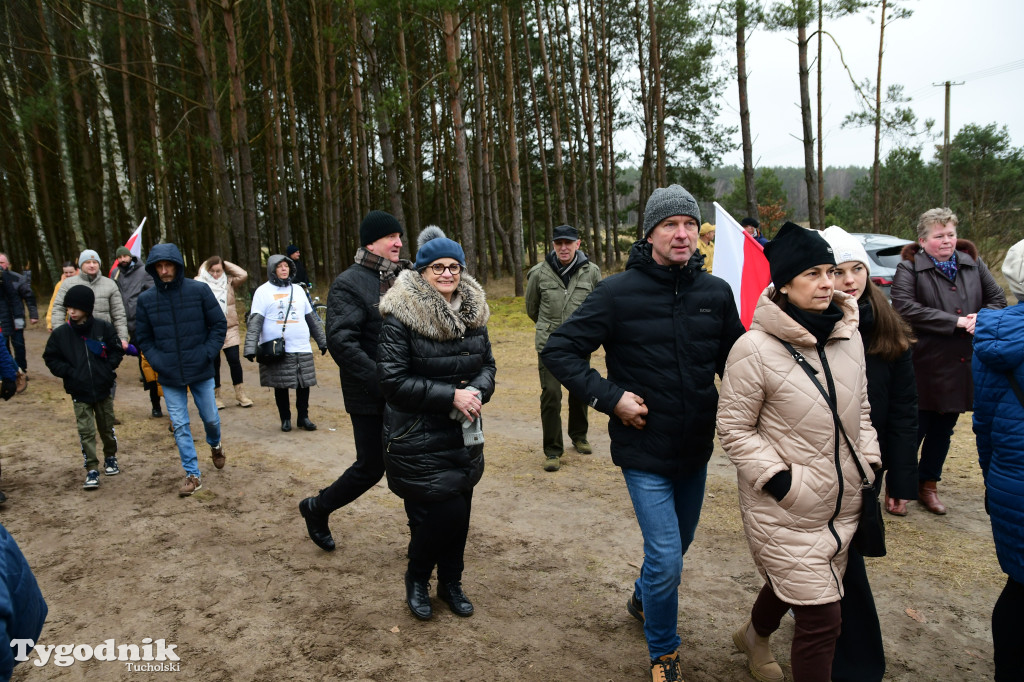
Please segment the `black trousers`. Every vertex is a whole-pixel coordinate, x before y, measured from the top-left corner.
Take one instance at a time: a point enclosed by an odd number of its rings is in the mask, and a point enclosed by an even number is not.
[[[279,411],[279,415],[281,420],[291,419],[291,413],[289,403],[289,389],[283,388],[274,388],[275,401]],[[296,401],[297,419],[300,420],[308,416],[309,395],[310,391],[309,387],[295,388],[296,396]]]
[[[1021,646],[1020,635],[1020,615],[1024,607],[1024,585],[1008,577],[1007,582],[995,605],[992,615],[992,625],[994,648],[995,673],[994,678],[995,682],[1021,682],[1024,678],[1024,650]]]
[[[318,501],[320,508],[329,513],[341,508],[356,499],[379,482],[384,475],[383,448],[383,416],[379,414],[350,414],[356,452],[356,461],[332,484],[319,492]]]
[[[843,580],[844,595],[840,603],[842,623],[841,633],[836,643],[831,676],[832,682],[880,682],[884,676],[886,665],[880,625],[863,558],[852,546],[849,550],[848,566]]]
[[[411,577],[417,580],[429,580],[436,565],[439,584],[461,581],[464,567],[464,552],[468,534],[472,496],[472,490],[441,501],[404,501],[411,535],[408,551],[408,570]]]
[[[918,444],[921,449],[919,463],[919,478],[920,482],[941,480],[942,469],[949,450],[953,432],[960,413],[942,413],[926,410],[919,410]]]
[[[243,373],[239,357],[239,348],[237,345],[223,348],[223,353],[228,363],[233,386],[243,383]],[[215,372],[215,388],[220,388],[221,384],[220,378],[221,358],[219,352],[214,360]]]

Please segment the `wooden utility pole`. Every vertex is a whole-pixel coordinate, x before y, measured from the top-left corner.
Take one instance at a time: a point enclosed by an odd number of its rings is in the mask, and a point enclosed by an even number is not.
[[[949,175],[950,165],[949,158],[950,136],[950,114],[951,86],[956,85],[961,85],[965,82],[956,82],[946,81],[943,83],[933,83],[933,86],[944,86],[945,90],[945,116],[944,133],[943,156],[943,207],[949,207]]]

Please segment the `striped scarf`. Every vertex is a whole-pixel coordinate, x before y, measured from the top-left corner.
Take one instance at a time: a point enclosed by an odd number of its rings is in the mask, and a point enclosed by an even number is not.
[[[378,272],[380,280],[380,295],[383,296],[391,287],[402,270],[412,268],[412,262],[400,259],[397,263],[381,257],[369,251],[364,247],[360,247],[357,251],[353,262],[357,264]]]

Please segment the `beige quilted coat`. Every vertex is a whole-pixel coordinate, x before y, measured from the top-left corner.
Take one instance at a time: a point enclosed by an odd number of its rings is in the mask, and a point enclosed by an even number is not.
[[[791,343],[815,370],[822,385],[828,388],[813,336],[769,299],[766,290],[758,302],[750,330],[737,341],[728,357],[719,400],[717,427],[720,442],[737,469],[740,507],[746,536],[756,566],[782,601],[803,606],[839,601],[849,545],[857,525],[861,507],[859,474],[841,434],[837,434],[829,405],[796,361],[775,336]],[[824,348],[838,397],[837,406],[847,434],[862,456],[861,464],[873,480],[872,466],[881,464],[876,434],[870,423],[862,342],[858,330],[858,309],[853,298],[837,291],[833,300],[841,307],[843,314]],[[780,502],[761,487],[780,471],[791,469],[793,486]],[[835,452],[837,435],[842,478],[838,476]]]

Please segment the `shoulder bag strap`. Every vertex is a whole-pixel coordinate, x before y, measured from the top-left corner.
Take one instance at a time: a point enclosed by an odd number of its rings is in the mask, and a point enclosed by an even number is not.
[[[802,354],[786,341],[779,339],[782,344],[793,357],[796,362],[805,372],[822,395],[826,400],[832,412],[834,420],[843,436],[850,450],[859,473],[864,481],[868,480],[865,470],[859,461],[859,457],[846,432],[837,410],[835,402],[816,377],[816,370],[810,366]]]
[[[294,294],[294,289],[295,285],[291,283],[290,288],[290,292],[289,301],[283,321],[282,326],[282,333],[281,338],[283,339],[285,335],[285,330],[288,316],[289,316]]]

